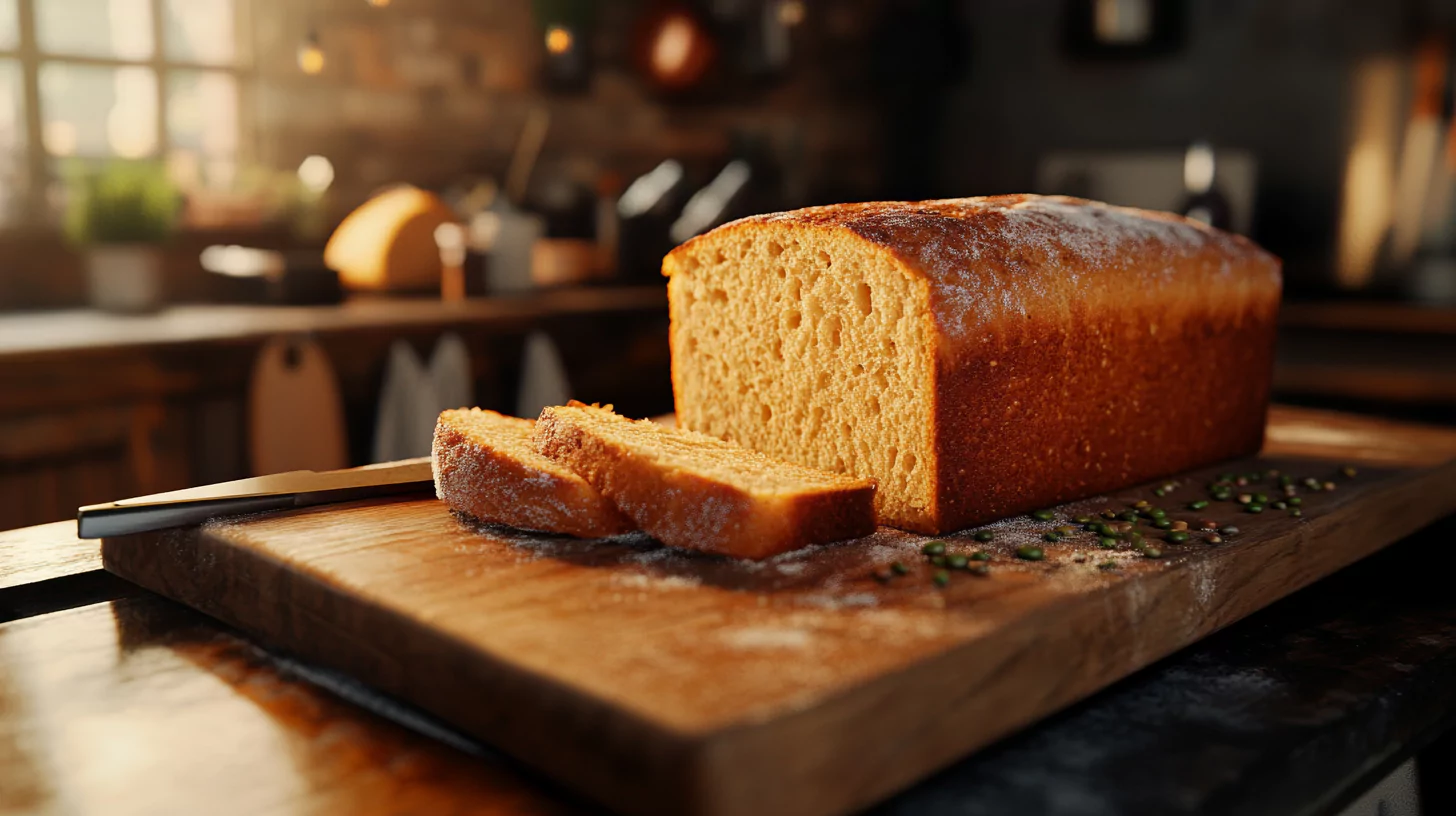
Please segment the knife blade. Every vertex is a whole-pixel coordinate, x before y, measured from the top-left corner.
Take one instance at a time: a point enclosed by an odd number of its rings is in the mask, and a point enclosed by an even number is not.
[[[343,470],[318,472],[305,470],[256,477],[81,507],[77,512],[79,538],[96,539],[198,524],[217,517],[297,508],[412,492],[434,486],[430,457],[425,457]]]

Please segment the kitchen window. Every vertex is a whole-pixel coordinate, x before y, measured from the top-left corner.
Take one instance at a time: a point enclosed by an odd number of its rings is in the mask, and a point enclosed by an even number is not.
[[[240,44],[245,0],[0,0],[0,225],[52,219],[56,195],[69,166],[115,158],[164,160],[174,180],[185,191],[226,190],[233,186],[245,148],[246,123],[242,117],[249,76]]]

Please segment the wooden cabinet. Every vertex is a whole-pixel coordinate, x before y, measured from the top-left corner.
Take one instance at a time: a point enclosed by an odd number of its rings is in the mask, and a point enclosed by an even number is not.
[[[530,331],[543,330],[557,341],[577,398],[614,403],[624,412],[645,416],[672,410],[664,291],[654,288],[545,294],[498,304],[483,301],[462,306],[412,303],[393,310],[377,306],[294,309],[259,308],[254,321],[236,307],[217,308],[217,317],[237,324],[227,332],[208,319],[208,307],[195,307],[119,323],[116,330],[88,335],[88,318],[106,324],[117,320],[78,313],[0,318],[0,530],[73,517],[77,506],[248,476],[246,442],[248,381],[257,352],[270,337],[303,333],[315,339],[331,360],[344,401],[351,463],[364,464],[369,453],[384,362],[391,343],[403,339],[426,357],[443,332],[459,333],[470,351],[477,404],[513,411],[524,339]],[[56,334],[47,347],[35,339],[39,331]]]

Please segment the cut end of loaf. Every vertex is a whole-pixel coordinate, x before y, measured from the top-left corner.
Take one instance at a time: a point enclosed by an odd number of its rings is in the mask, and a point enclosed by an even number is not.
[[[727,228],[691,241],[668,256],[663,267],[669,276],[673,375],[678,421],[685,427],[809,467],[876,479],[880,486],[875,499],[882,522],[912,529],[933,529],[935,509],[932,403],[931,327],[927,288],[884,253],[846,230],[811,230],[786,224],[756,224],[751,230]]]

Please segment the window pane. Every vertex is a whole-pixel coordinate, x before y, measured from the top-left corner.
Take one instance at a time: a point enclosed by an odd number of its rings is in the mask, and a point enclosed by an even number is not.
[[[235,17],[233,0],[166,0],[164,7],[164,54],[172,61],[223,65],[232,64],[235,59]]]
[[[231,74],[215,71],[178,71],[169,72],[167,80],[167,128],[172,151],[170,162],[178,182],[186,187],[228,188],[234,180],[239,137],[237,81]]]
[[[0,222],[13,220],[22,202],[26,185],[25,125],[21,74],[18,63],[12,60],[0,60]]]
[[[157,147],[157,86],[154,72],[150,68],[136,67],[113,68],[49,62],[42,65],[39,79],[44,142],[48,153],[57,156],[116,156],[136,158],[153,154]]]
[[[142,60],[152,57],[154,49],[150,0],[43,0],[34,4],[39,48],[47,53]]]
[[[16,0],[0,0],[0,50],[14,49],[18,43],[18,20],[16,4]]]

